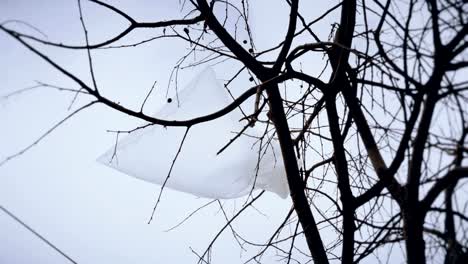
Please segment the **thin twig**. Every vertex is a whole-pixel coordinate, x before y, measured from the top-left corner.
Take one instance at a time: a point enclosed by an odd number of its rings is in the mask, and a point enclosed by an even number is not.
[[[169,179],[174,166],[177,159],[180,153],[184,143],[187,135],[190,129],[190,127],[187,127],[187,128],[180,144],[177,152],[173,160],[168,173],[162,185],[156,202],[154,207],[150,218],[148,222],[149,225],[153,219],[154,215],[161,198],[162,194],[167,182]]]

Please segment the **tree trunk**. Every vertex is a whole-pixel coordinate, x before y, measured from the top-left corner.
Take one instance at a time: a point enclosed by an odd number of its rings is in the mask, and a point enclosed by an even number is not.
[[[425,250],[425,243],[423,235],[423,222],[420,218],[417,207],[410,207],[410,206],[406,208],[404,215],[404,233],[406,238],[406,242],[407,264],[422,264],[426,263]]]

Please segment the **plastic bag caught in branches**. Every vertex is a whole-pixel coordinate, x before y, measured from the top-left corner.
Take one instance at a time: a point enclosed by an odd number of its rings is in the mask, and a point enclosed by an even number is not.
[[[284,198],[288,197],[289,192],[279,146],[275,140],[271,140],[270,144],[265,144],[260,151],[258,137],[264,133],[258,126],[249,129],[220,154],[215,154],[247,124],[239,121],[242,117],[240,110],[236,109],[227,115],[212,121],[196,125],[191,127],[169,178],[165,186],[201,197],[226,199],[239,197],[248,194],[253,189],[262,189],[273,192]],[[187,128],[167,127],[155,125],[135,131],[118,142],[117,146],[113,147],[97,160],[124,173],[146,181],[162,185],[167,177],[171,165],[185,132]],[[232,101],[227,92],[217,81],[213,69],[207,68],[193,80],[178,95],[178,99],[174,98],[163,107],[155,116],[170,120],[184,120],[208,114],[221,109]]]

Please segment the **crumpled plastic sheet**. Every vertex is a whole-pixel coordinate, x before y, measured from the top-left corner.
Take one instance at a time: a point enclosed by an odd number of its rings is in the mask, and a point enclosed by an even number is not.
[[[276,140],[272,140],[269,146],[263,148],[261,158],[259,163],[259,139],[254,137],[263,135],[263,128],[258,125],[249,129],[220,154],[216,153],[225,145],[246,125],[246,121],[239,121],[243,116],[240,110],[236,109],[227,115],[215,120],[196,125],[190,128],[180,153],[165,186],[173,189],[192,194],[196,196],[218,199],[227,199],[240,197],[248,194],[255,189],[261,189],[276,193],[283,198],[288,197],[289,191],[279,145]],[[154,125],[133,132],[122,139],[99,158],[98,161],[121,172],[146,181],[162,185],[165,181],[186,129],[185,127],[166,127],[158,125]],[[178,94],[178,98],[172,98],[172,102],[165,104],[155,117],[170,120],[185,120],[212,113],[228,105],[232,100],[225,88],[218,83],[214,72],[211,68],[207,68],[196,77],[182,90]]]

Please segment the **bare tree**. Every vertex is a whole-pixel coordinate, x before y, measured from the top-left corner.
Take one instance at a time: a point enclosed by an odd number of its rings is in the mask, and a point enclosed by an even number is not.
[[[257,97],[255,111],[245,114],[245,131],[257,122],[274,125],[274,138],[280,145],[293,207],[282,224],[265,244],[241,243],[261,248],[249,261],[261,261],[261,256],[270,249],[277,250],[287,263],[294,261],[297,254],[310,255],[314,263],[356,263],[371,257],[383,261],[396,246],[402,246],[407,263],[464,263],[468,257],[466,179],[468,172],[466,160],[468,125],[467,35],[468,5],[462,0],[390,1],[365,1],[345,0],[333,5],[317,17],[311,17],[298,0],[286,0],[290,13],[286,33],[280,42],[265,50],[256,50],[249,22],[249,4],[248,0],[232,1],[211,1],[199,0],[183,1],[181,18],[167,21],[141,22],[109,3],[97,0],[88,1],[129,22],[128,26],[111,38],[98,43],[89,42],[79,0],[80,20],[85,34],[85,44],[63,44],[13,30],[5,23],[0,26],[2,31],[76,83],[76,88],[71,91],[90,97],[90,102],[69,115],[68,119],[83,109],[100,104],[147,122],[151,125],[186,127],[200,126],[227,114],[244,104],[248,98]],[[219,111],[189,120],[165,120],[124,106],[101,94],[96,81],[98,74],[93,70],[92,53],[104,48],[137,48],[144,43],[158,41],[167,38],[174,38],[187,44],[189,52],[173,67],[176,73],[183,68],[234,61],[241,66],[225,84],[228,90],[234,80],[250,75],[255,85],[245,88],[244,92]],[[87,50],[92,83],[87,83],[47,56],[34,43],[66,49]],[[163,28],[163,34],[134,43],[122,44],[130,33],[143,28]],[[336,22],[330,26],[328,39],[322,39],[315,26],[326,18]],[[264,192],[261,192],[229,219],[221,232],[232,228],[231,223]],[[30,149],[63,122],[60,122],[28,147],[5,160],[2,164]],[[209,262],[209,252],[217,237],[203,254],[199,254],[200,262]],[[234,33],[225,28],[228,20],[240,21]],[[302,252],[294,243],[305,238],[309,252]],[[304,70],[308,64],[321,65],[321,72]],[[290,236],[282,236],[285,226],[292,226],[295,231]],[[237,37],[237,30],[245,32],[250,37],[248,41]],[[322,235],[333,235],[334,240],[325,242]],[[294,91],[298,96],[288,96],[288,91]],[[192,58],[193,53],[205,54]]]

